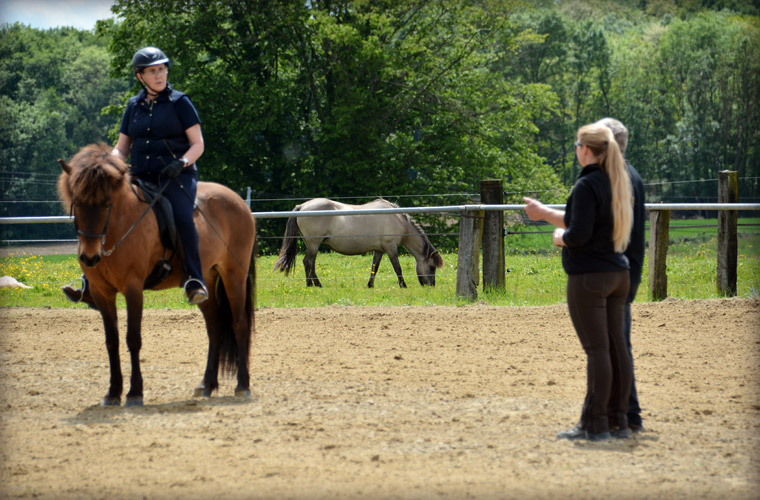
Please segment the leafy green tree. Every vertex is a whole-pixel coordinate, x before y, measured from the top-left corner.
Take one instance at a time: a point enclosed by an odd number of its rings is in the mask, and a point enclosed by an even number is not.
[[[17,23],[0,25],[0,181],[1,198],[0,211],[1,215],[48,215],[59,212],[55,187],[60,168],[56,159],[71,157],[82,145],[106,140],[111,120],[101,115],[101,108],[116,100],[116,95],[125,88],[124,84],[108,77],[109,59],[106,42],[89,32],[69,28],[38,30]],[[50,231],[64,231],[60,226],[53,228],[37,225],[31,228],[3,226],[3,232],[8,236],[24,233],[28,238],[36,234],[49,236]]]
[[[431,204],[427,194],[477,192],[477,182],[484,178],[507,178],[516,188],[546,191],[557,187],[559,182],[534,149],[532,118],[555,105],[554,97],[545,86],[508,82],[494,68],[521,40],[509,38],[510,3],[490,1],[353,1],[343,0],[303,2],[284,0],[262,3],[250,10],[250,2],[156,0],[140,2],[117,1],[113,7],[124,21],[118,25],[100,27],[112,37],[113,75],[126,75],[132,53],[142,45],[158,45],[173,59],[170,80],[189,94],[200,110],[207,147],[202,162],[202,177],[239,188],[252,184],[261,197],[370,197],[378,195],[418,195],[404,202]],[[290,209],[291,201],[260,208]]]
[[[760,174],[757,149],[760,94],[758,58],[760,43],[757,20],[740,20],[728,14],[697,14],[686,21],[675,19],[664,25],[652,25],[646,32],[629,34],[619,40],[615,49],[614,71],[619,75],[613,89],[616,115],[628,125],[632,132],[629,157],[640,169],[643,175],[652,182],[668,180],[689,181],[715,179],[719,170],[736,169],[743,181],[742,197],[758,198],[757,183],[750,180]],[[714,201],[716,194],[715,186],[694,183],[677,188],[678,192],[661,191],[657,196],[674,201],[691,200]]]
[[[521,11],[512,17],[522,34],[531,41],[519,48],[518,64],[505,70],[505,78],[546,84],[557,94],[560,104],[556,115],[550,113],[534,121],[541,131],[537,137],[538,151],[569,184],[579,172],[571,146],[577,126],[605,116],[614,116],[627,124],[631,135],[627,155],[650,183],[715,179],[719,170],[730,168],[740,171],[742,199],[758,199],[758,143],[758,41],[758,17],[739,17],[733,12],[707,11],[706,2],[694,2],[688,6],[667,1],[642,3],[640,12],[628,8],[616,9],[614,0],[570,0],[557,7],[546,3],[533,10]],[[701,182],[684,182],[659,191],[655,197],[672,201],[714,201],[716,186]]]
[[[740,0],[649,0],[632,3],[619,0],[508,1],[492,0],[332,0],[251,2],[243,0],[115,0],[113,10],[123,21],[99,21],[96,33],[71,29],[37,30],[18,24],[0,26],[0,212],[4,215],[48,214],[58,206],[15,202],[53,200],[58,158],[69,157],[84,144],[114,139],[127,98],[140,88],[130,69],[134,50],[147,45],[159,46],[171,57],[170,82],[190,95],[201,113],[207,149],[201,161],[201,179],[220,181],[245,194],[245,186],[254,187],[254,210],[287,210],[302,199],[323,196],[356,199],[385,195],[405,206],[440,204],[439,194],[447,194],[446,204],[468,201],[483,178],[506,179],[507,202],[518,202],[521,194],[532,193],[547,201],[562,201],[579,170],[572,145],[577,127],[607,115],[621,119],[630,129],[628,157],[649,183],[714,180],[718,170],[729,168],[740,172],[740,198],[760,200],[760,27],[756,3]],[[702,181],[662,188],[653,199],[713,201],[715,188]],[[268,220],[260,227],[265,251],[275,248],[283,220]],[[439,217],[425,221],[435,228],[444,228]]]
[[[529,41],[518,50],[517,64],[505,67],[505,78],[545,84],[557,95],[559,105],[555,113],[546,113],[538,116],[535,122],[541,131],[537,137],[538,151],[561,177],[564,182],[572,185],[580,170],[572,147],[577,129],[584,124],[609,114],[611,80],[610,67],[611,53],[606,34],[600,24],[587,20],[577,22],[553,9],[539,9],[514,16],[515,23]]]

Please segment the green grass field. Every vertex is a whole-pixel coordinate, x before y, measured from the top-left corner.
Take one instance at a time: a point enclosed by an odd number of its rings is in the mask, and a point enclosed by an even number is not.
[[[289,278],[272,270],[276,256],[262,256],[257,259],[257,307],[313,307],[339,305],[463,305],[470,303],[455,296],[457,257],[454,253],[444,254],[445,267],[437,272],[435,288],[419,286],[416,276],[414,259],[407,254],[400,258],[408,289],[399,288],[387,257],[383,259],[373,289],[366,289],[372,259],[371,255],[347,256],[326,252],[317,257],[317,272],[324,288],[306,288],[300,254],[295,271]],[[505,290],[480,294],[478,300],[491,305],[520,306],[564,303],[566,276],[561,266],[559,250],[551,245],[551,234],[510,234],[507,239]],[[681,299],[716,298],[717,230],[713,227],[683,228],[682,226],[715,226],[715,220],[692,221],[671,221],[667,271],[669,296]],[[0,306],[55,307],[85,307],[68,303],[59,290],[62,285],[78,282],[80,271],[74,255],[41,256],[15,255],[0,260],[0,275],[13,277],[33,288],[29,289],[0,288]],[[740,297],[760,296],[760,232],[752,224],[760,224],[760,219],[741,219],[739,231],[739,246],[737,292]],[[151,291],[145,293],[147,308],[188,308],[179,289]],[[648,262],[646,261],[637,301],[648,301]],[[514,231],[523,232],[549,229],[541,226]],[[125,307],[121,296],[119,307]]]

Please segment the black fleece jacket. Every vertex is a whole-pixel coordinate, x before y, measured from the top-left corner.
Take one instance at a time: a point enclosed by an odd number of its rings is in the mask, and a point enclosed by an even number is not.
[[[618,271],[629,269],[629,262],[625,254],[615,252],[612,236],[613,231],[612,200],[611,184],[607,173],[597,164],[591,164],[584,167],[567,201],[564,221],[566,228],[563,238],[566,245],[562,250],[562,265],[567,274],[579,274]]]

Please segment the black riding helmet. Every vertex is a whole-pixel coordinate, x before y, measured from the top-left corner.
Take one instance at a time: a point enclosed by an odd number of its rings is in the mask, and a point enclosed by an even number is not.
[[[145,47],[138,50],[134,55],[132,61],[132,65],[134,73],[138,73],[147,67],[162,64],[169,64],[169,58],[160,49],[153,47]]]

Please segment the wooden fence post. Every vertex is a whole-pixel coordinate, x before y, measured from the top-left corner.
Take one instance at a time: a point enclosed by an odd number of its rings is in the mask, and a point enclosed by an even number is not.
[[[504,213],[500,211],[485,211],[483,225],[483,240],[482,244],[483,260],[483,288],[505,289],[505,253],[503,229],[504,225]],[[503,181],[499,179],[488,179],[480,182],[481,203],[490,205],[494,204],[499,205],[503,204]]]
[[[667,296],[667,283],[666,260],[669,241],[669,230],[670,210],[658,210],[652,209],[650,213],[649,260],[649,287],[652,300],[657,301],[664,300]]]
[[[483,229],[483,211],[467,211],[460,213],[460,226],[456,286],[456,296],[465,298],[474,301],[478,295],[479,276],[480,272],[479,268],[481,244]]]
[[[735,296],[737,292],[737,273],[738,239],[737,230],[738,212],[734,210],[719,210],[718,215],[718,239],[717,262],[717,294],[724,296]],[[738,203],[738,171],[719,171],[718,198],[718,203]]]

